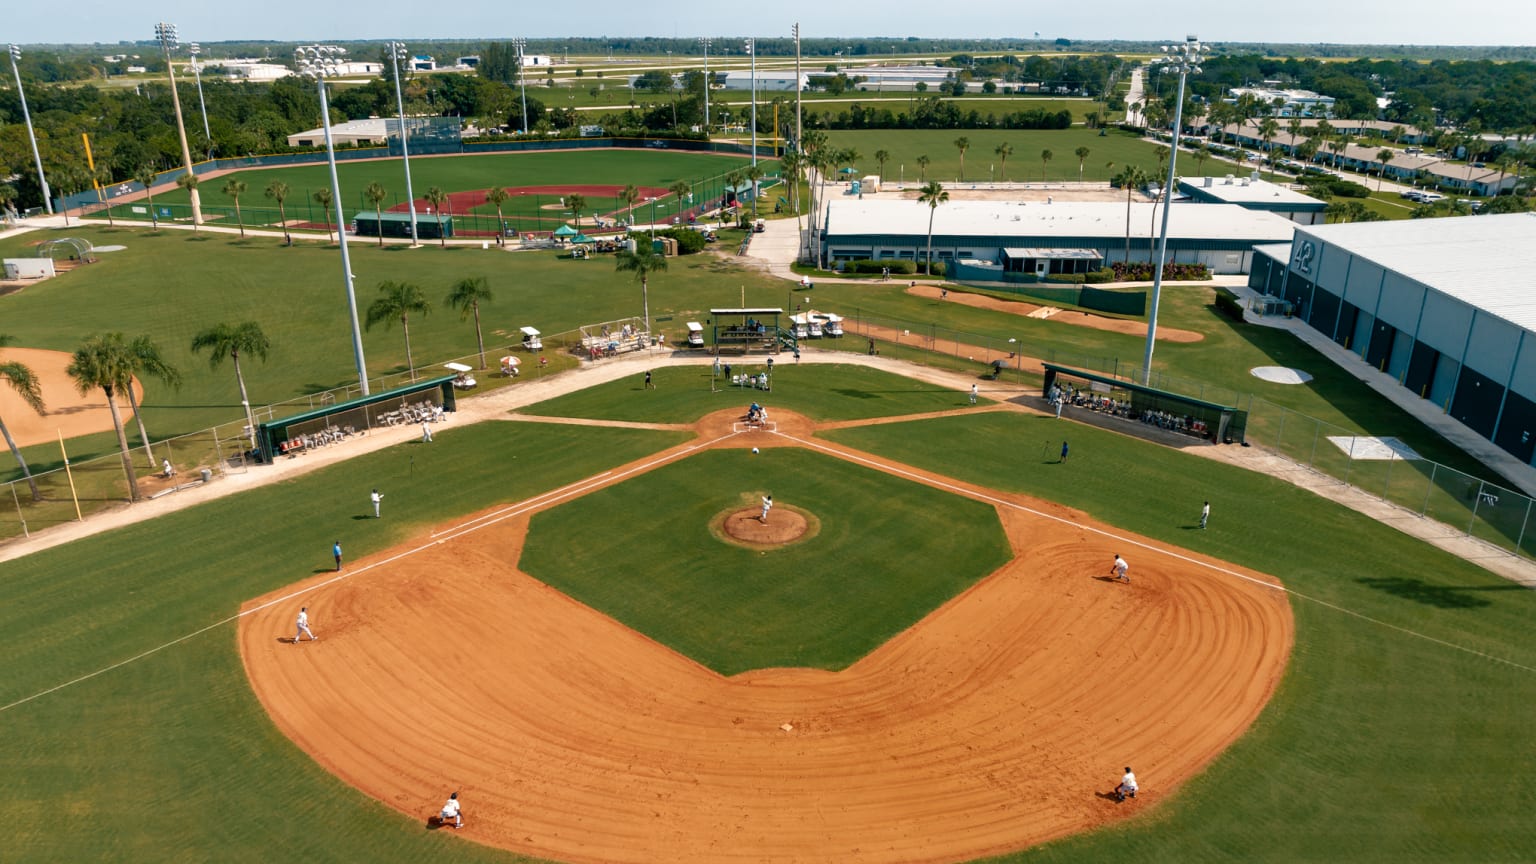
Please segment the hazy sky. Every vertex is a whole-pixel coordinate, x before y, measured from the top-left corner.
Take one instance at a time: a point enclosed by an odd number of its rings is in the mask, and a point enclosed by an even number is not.
[[[177,24],[184,41],[255,39],[333,41],[385,38],[472,38],[587,36],[787,35],[797,20],[805,37],[901,36],[992,37],[1001,35],[1104,39],[1179,39],[1190,31],[1209,41],[1536,45],[1536,1],[1500,0],[1466,5],[1426,0],[1370,0],[1333,4],[1187,0],[1179,5],[1140,0],[1100,0],[1094,3],[1025,4],[1016,0],[976,0],[952,4],[930,0],[876,0],[872,2],[773,0],[747,5],[696,0],[587,0],[570,4],[545,0],[458,0],[450,4],[396,0],[329,2],[310,0],[244,0],[232,3],[203,0],[161,0],[151,3],[116,0],[74,0],[66,14],[43,0],[7,0],[0,22],[0,40],[19,43],[102,42],[151,38],[156,20]],[[743,18],[751,17],[755,32],[746,32]]]

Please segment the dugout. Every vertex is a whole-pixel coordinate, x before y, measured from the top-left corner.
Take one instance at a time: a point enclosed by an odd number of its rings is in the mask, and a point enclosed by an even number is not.
[[[1168,430],[1219,443],[1244,443],[1248,411],[1123,380],[1115,377],[1050,363],[1042,363],[1045,370],[1043,392],[1049,394],[1055,385],[1082,394],[1082,399],[1073,405],[1106,412],[1130,421],[1146,423]],[[1110,406],[1102,405],[1106,399]]]
[[[378,428],[423,422],[434,418],[440,411],[449,412],[456,410],[456,398],[453,383],[458,376],[454,374],[426,379],[345,402],[326,406],[258,425],[256,437],[257,459],[268,464],[281,455],[294,455]]]
[[[411,213],[385,212],[364,212],[355,215],[353,222],[353,234],[359,236],[379,237],[382,230],[382,236],[394,238],[411,238]],[[431,239],[450,238],[454,236],[453,217],[439,214],[428,215],[417,213],[416,218],[418,239]]]
[[[715,354],[730,352],[745,354],[757,352],[778,353],[782,345],[793,347],[793,331],[781,332],[779,322],[784,310],[778,308],[764,307],[760,308],[735,308],[711,309],[711,318],[707,323],[712,326],[713,350]]]

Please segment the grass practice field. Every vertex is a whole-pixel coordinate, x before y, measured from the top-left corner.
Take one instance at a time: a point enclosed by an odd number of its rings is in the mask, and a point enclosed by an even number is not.
[[[1536,692],[1536,651],[1524,637],[1536,600],[1526,591],[1361,516],[1275,480],[1096,429],[1022,414],[991,412],[830,432],[829,438],[959,478],[1056,500],[1131,530],[1269,571],[1290,587],[1298,628],[1292,666],[1273,702],[1246,736],[1157,811],[1098,832],[1007,856],[1008,861],[1103,860],[1519,860],[1536,840],[1528,814],[1536,795],[1515,769],[1536,756],[1525,717]],[[0,758],[8,782],[0,810],[13,827],[6,855],[17,862],[96,859],[267,860],[274,849],[304,848],[312,861],[516,860],[432,834],[324,772],[274,730],[243,681],[230,617],[239,601],[329,569],[329,543],[339,535],[352,562],[478,508],[539,493],[679,441],[677,433],[495,423],[444,432],[432,446],[403,445],[307,476],[9,563],[0,624],[0,648],[10,660],[0,681],[0,723],[12,744]],[[854,384],[836,368],[816,377],[807,366],[798,385],[862,401],[862,394],[917,389],[899,379],[876,377]],[[128,665],[19,705],[19,700],[195,632]],[[1037,439],[1054,442],[1065,433],[1073,443],[1070,466],[1051,466]],[[362,518],[371,486],[390,490],[387,519]],[[1209,531],[1189,531],[1200,498],[1215,502]],[[1126,759],[1105,735],[1106,787]],[[609,388],[608,400],[640,405],[652,395]],[[791,604],[760,624],[793,628]],[[57,800],[71,802],[42,821],[35,814]]]

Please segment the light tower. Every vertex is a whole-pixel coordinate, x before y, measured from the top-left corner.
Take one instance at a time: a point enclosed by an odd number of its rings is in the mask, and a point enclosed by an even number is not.
[[[188,48],[191,59],[191,67],[194,73],[199,97],[201,115],[205,132],[205,139],[207,143],[207,158],[212,159],[213,146],[206,108],[206,104],[200,76],[200,66],[197,59],[200,53],[200,47],[198,43],[189,43]]]
[[[168,78],[170,82],[174,109],[183,157],[185,170],[188,175],[195,175],[186,133],[183,114],[171,60],[171,52],[179,45],[176,25],[160,22],[155,27],[156,37],[160,44],[166,61]],[[189,194],[194,224],[199,225],[203,224],[199,190],[195,187],[189,187]]]
[[[403,98],[401,86],[399,61],[406,59],[407,55],[404,42],[386,42],[386,50],[390,57],[394,76],[402,151],[405,173],[410,221],[411,240],[413,248],[419,245],[416,210],[414,204],[414,199],[408,149],[408,133],[403,105]]]
[[[522,114],[523,127],[522,132],[525,137],[529,132],[526,96],[525,71],[525,59],[526,39],[522,37],[517,37],[512,40],[516,55],[518,78],[521,92]]]
[[[346,236],[346,221],[344,217],[343,196],[339,186],[329,112],[326,77],[339,71],[340,58],[346,50],[332,45],[309,45],[295,48],[295,65],[299,74],[316,79],[321,104],[322,118],[338,231],[339,247],[352,334],[354,352],[361,394],[365,396],[370,394],[356,303],[353,274],[351,268]]]
[[[46,178],[26,100],[19,71],[19,61],[22,52],[19,46],[10,44],[9,51],[22,107],[25,122],[28,132],[46,212],[52,216],[54,212],[51,199],[51,193]]]
[[[792,32],[795,43],[795,58],[796,119],[795,134],[795,148],[797,152],[804,152],[801,144],[802,138],[802,105],[801,50],[800,27],[798,22],[793,25]]]
[[[704,133],[708,139],[710,124],[710,82],[708,61],[709,57],[708,52],[711,42],[710,37],[705,36],[698,39],[703,49],[704,75]]]
[[[1190,34],[1182,45],[1162,46],[1163,56],[1156,62],[1166,70],[1178,72],[1178,89],[1167,176],[1162,192],[1165,197],[1158,248],[1158,260],[1156,265],[1144,358],[1144,384],[1151,386],[1152,367],[1160,293],[1166,256],[1169,218],[1179,141],[1181,136],[1183,101],[1187,76],[1192,73],[1199,74],[1202,47],[1196,35]]]
[[[748,37],[743,44],[749,56],[750,60],[751,91],[751,110],[750,114],[752,155],[751,164],[755,167],[757,163],[757,85],[755,73],[755,39]],[[755,182],[754,184],[754,199],[756,195]]]

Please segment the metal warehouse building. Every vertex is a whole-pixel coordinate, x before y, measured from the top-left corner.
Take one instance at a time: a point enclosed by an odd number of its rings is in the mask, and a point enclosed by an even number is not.
[[[1413,393],[1433,401],[1456,419],[1530,466],[1536,453],[1536,214],[1511,214],[1299,227],[1283,261],[1274,250],[1261,249],[1248,283],[1258,292],[1284,296],[1308,324],[1392,376]]]
[[[968,259],[1004,264],[1005,249],[1097,250],[1107,263],[1126,260],[1127,208],[1124,203],[1082,202],[950,201],[933,211],[933,254],[936,261]],[[1238,205],[1174,202],[1169,218],[1168,261],[1175,263],[1203,263],[1217,274],[1249,273],[1255,245],[1289,242],[1298,225],[1275,213],[1250,210]],[[926,250],[930,207],[914,199],[829,201],[821,223],[824,263],[868,259],[922,259]],[[1154,256],[1153,243],[1162,215],[1160,208],[1154,222],[1153,203],[1140,202],[1130,205],[1130,261],[1148,261]]]

